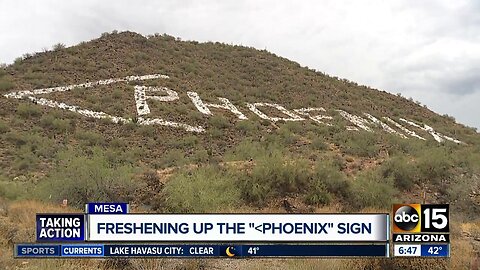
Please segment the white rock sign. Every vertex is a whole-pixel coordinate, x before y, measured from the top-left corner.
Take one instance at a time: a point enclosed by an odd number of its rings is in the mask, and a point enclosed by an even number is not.
[[[169,79],[169,76],[160,74],[153,74],[141,76],[130,76],[64,86],[12,92],[4,95],[6,98],[25,99],[44,106],[72,111],[87,117],[101,119],[109,119],[116,123],[131,123],[134,119],[110,115],[104,112],[91,110],[37,96],[57,92],[66,92],[81,88],[94,89],[95,86],[112,84],[116,83],[157,79]],[[200,133],[206,130],[201,126],[194,126],[184,123],[166,120],[161,118],[149,117],[151,112],[147,101],[162,102],[170,102],[178,100],[180,96],[177,92],[166,87],[156,87],[135,85],[133,94],[137,112],[137,124],[142,125],[159,125],[183,129],[187,131]],[[262,119],[274,122],[283,121],[303,121],[310,120],[321,125],[332,126],[332,116],[327,114],[327,110],[322,107],[314,108],[302,108],[290,110],[279,104],[273,103],[256,102],[244,104],[253,114]],[[374,127],[406,139],[410,137],[425,140],[425,138],[388,117],[380,117],[388,123],[383,122],[369,113],[362,113],[366,118],[355,115],[342,110],[332,110],[351,124],[346,126],[346,130],[374,132]],[[217,97],[220,103],[205,103],[195,91],[187,91],[187,95],[198,111],[208,117],[214,115],[210,108],[224,110],[236,116],[240,122],[249,118],[226,98]],[[463,142],[454,138],[441,134],[425,123],[416,123],[411,120],[400,118],[399,120],[420,131],[431,135],[436,142],[449,141],[459,144]],[[269,116],[260,107],[268,107],[277,111],[285,117]],[[393,128],[386,123],[392,124]]]
[[[101,119],[109,119],[116,123],[126,123],[134,121],[130,118],[124,118],[120,116],[113,116],[103,112],[99,112],[87,109],[81,108],[77,106],[42,98],[35,97],[35,95],[46,94],[57,92],[65,92],[80,88],[92,88],[99,85],[107,85],[122,82],[139,81],[155,79],[168,79],[168,75],[155,74],[150,75],[138,76],[129,76],[122,78],[117,78],[64,86],[14,92],[4,95],[5,97],[10,98],[22,99],[26,98],[37,104],[49,107],[63,109],[78,113],[87,117]],[[172,101],[179,98],[177,93],[164,87],[159,88],[140,86],[135,86],[135,98],[138,116],[137,123],[141,125],[148,125],[155,124],[179,128],[182,128],[188,131],[199,132],[203,132],[204,128],[200,126],[193,126],[186,124],[169,121],[159,118],[145,118],[141,117],[150,113],[146,100],[151,99],[162,101]],[[146,91],[155,92],[166,92],[169,96],[163,97],[146,95]]]

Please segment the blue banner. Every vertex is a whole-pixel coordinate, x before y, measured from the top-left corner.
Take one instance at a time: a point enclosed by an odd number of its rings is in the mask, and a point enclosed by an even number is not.
[[[422,245],[421,248],[421,256],[424,257],[449,257],[450,250],[449,245],[450,244],[440,244],[434,245],[436,244],[432,245]]]
[[[36,214],[36,238],[38,242],[52,242],[75,241],[85,241],[85,218],[84,214]]]
[[[114,202],[110,203],[90,203],[86,204],[86,213],[89,214],[127,214],[129,211],[129,204],[127,203],[119,203]]]
[[[42,244],[16,244],[15,247],[15,257],[26,257],[24,258],[33,257],[60,257],[61,255],[60,249],[60,245],[50,244],[52,245]]]
[[[104,245],[98,244],[80,244],[76,245],[75,244],[71,245],[61,245],[61,256],[64,257],[103,257],[104,255]]]

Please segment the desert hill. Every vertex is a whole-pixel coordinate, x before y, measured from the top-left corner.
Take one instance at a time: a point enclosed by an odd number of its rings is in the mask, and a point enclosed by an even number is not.
[[[439,115],[412,100],[335,77],[308,68],[264,50],[212,42],[200,43],[158,34],[146,37],[132,32],[105,33],[99,38],[67,48],[59,43],[50,51],[24,55],[11,64],[0,69],[0,198],[6,210],[26,200],[33,200],[40,205],[55,205],[67,198],[71,207],[79,210],[86,201],[130,201],[141,211],[182,212],[262,212],[389,211],[392,202],[413,202],[450,203],[458,250],[464,250],[455,263],[467,261],[478,251],[471,239],[479,236],[478,215],[480,211],[480,135],[473,129],[458,123],[451,117]],[[0,235],[6,243],[30,240],[28,234]]]

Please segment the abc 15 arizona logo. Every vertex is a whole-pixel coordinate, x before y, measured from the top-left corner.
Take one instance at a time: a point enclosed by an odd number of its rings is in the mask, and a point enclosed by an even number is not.
[[[449,232],[449,204],[395,204],[393,207],[393,233],[412,233]]]

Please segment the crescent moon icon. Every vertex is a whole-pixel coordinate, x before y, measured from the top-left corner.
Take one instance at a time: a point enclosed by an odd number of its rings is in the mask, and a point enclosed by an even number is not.
[[[232,247],[227,247],[226,249],[226,253],[228,257],[234,257],[235,255],[236,254],[232,253],[230,249],[232,248],[233,249]]]

